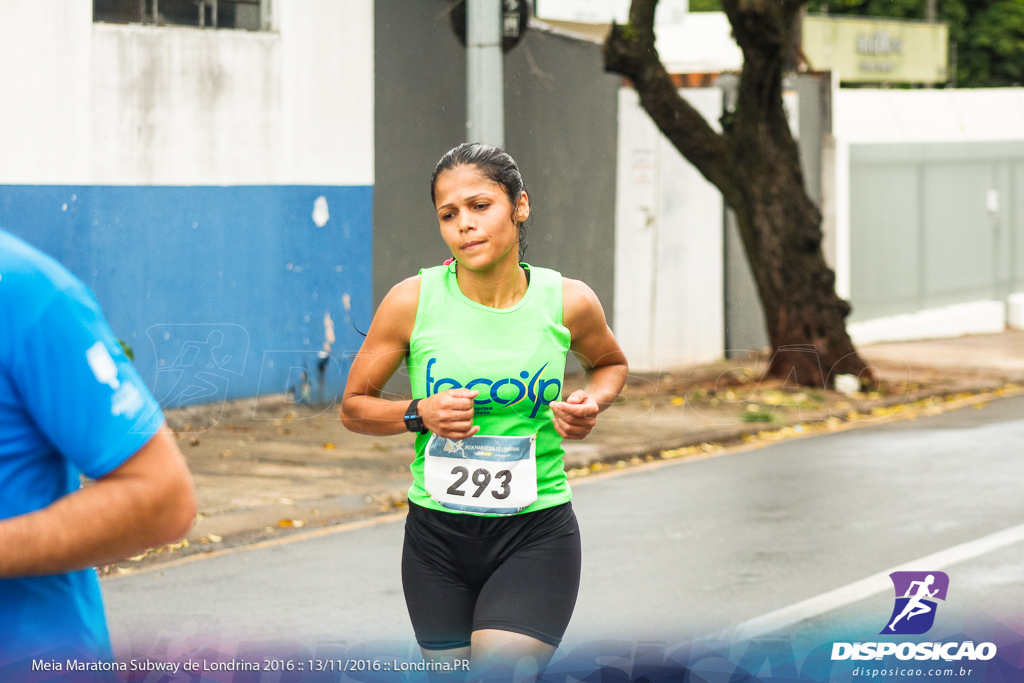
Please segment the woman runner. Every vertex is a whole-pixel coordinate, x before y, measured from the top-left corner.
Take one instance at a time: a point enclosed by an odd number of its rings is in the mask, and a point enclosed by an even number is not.
[[[434,170],[430,186],[442,236],[454,259],[445,265],[426,269],[393,287],[381,304],[350,372],[341,408],[344,424],[353,431],[380,436],[417,431],[402,563],[403,588],[417,640],[427,661],[471,659],[473,668],[504,661],[538,671],[547,664],[559,644],[574,609],[580,578],[580,538],[563,463],[562,439],[582,439],[592,431],[597,415],[614,401],[626,380],[627,362],[608,325],[599,300],[586,284],[520,262],[525,245],[523,226],[530,214],[530,202],[514,159],[498,148],[474,143],[460,145],[444,155]],[[412,402],[382,399],[382,388],[405,360],[414,397]],[[586,372],[586,387],[561,399],[566,351],[573,350]]]

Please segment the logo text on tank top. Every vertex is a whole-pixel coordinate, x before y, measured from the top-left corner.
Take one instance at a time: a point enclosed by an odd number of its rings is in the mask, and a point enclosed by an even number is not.
[[[518,378],[514,377],[497,379],[478,377],[463,384],[452,378],[433,378],[432,373],[432,366],[437,362],[437,358],[430,358],[426,364],[426,397],[449,389],[462,388],[479,391],[479,395],[474,401],[476,413],[487,413],[498,407],[507,407],[528,399],[534,404],[530,417],[535,418],[540,407],[558,399],[562,386],[561,380],[556,378],[546,379],[542,378],[542,374],[548,364],[546,363],[533,374],[526,370],[521,371]]]

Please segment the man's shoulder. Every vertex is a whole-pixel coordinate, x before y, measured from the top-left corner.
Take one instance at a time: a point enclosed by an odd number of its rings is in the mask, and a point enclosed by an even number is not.
[[[51,312],[60,309],[59,319],[89,320],[99,315],[99,307],[90,290],[66,268],[50,256],[12,235],[0,230],[0,328],[6,332],[0,336],[0,367],[13,362],[13,354],[23,341],[40,333],[49,334],[38,328],[53,319]],[[62,334],[61,330],[53,330],[53,334]]]
[[[91,296],[86,286],[66,268],[53,258],[11,234],[0,230],[0,311],[17,312],[16,318],[6,322],[13,326],[22,323],[31,325],[58,296],[69,296],[78,299],[90,300]]]

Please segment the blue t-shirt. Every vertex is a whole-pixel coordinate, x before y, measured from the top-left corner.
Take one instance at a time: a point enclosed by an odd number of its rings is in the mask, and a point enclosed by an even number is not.
[[[117,468],[151,439],[163,422],[162,413],[110,330],[91,291],[58,262],[0,229],[0,520],[38,510],[80,488],[80,472],[96,480]],[[97,574],[91,569],[58,575],[0,580],[0,665],[53,650],[91,659],[110,657],[110,647]]]

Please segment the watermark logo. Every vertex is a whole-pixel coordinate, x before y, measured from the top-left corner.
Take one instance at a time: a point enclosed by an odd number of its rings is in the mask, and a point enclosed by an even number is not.
[[[945,573],[937,571],[897,571],[889,575],[895,590],[895,605],[880,635],[920,635],[930,630],[934,624],[937,608],[937,600],[945,601],[950,579]],[[989,641],[976,644],[972,641],[950,642],[836,642],[832,645],[831,660],[881,660],[892,655],[902,661],[985,661],[993,659],[997,653],[997,646]],[[854,676],[896,675],[896,671],[905,676],[920,677],[925,675],[923,669],[911,670],[857,668],[853,672]],[[952,676],[952,669],[943,670],[943,675]]]
[[[937,608],[937,600],[945,601],[949,584],[949,578],[944,572],[934,571],[900,571],[889,574],[895,589],[895,603],[887,624],[880,634],[892,634],[915,635],[926,633],[933,625]]]
[[[146,331],[154,347],[157,363],[154,394],[163,409],[175,409],[198,403],[207,403],[227,400],[230,381],[242,377],[249,346],[249,335],[243,326],[232,324],[163,324],[150,327]]]

